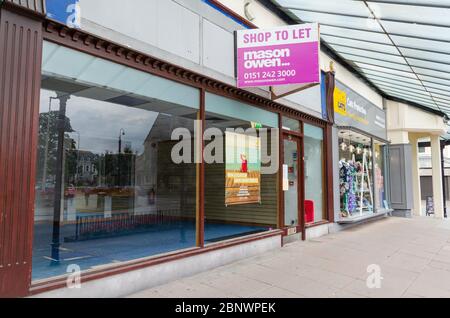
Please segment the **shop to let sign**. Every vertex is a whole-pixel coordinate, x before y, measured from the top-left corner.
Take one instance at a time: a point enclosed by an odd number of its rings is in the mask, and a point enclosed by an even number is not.
[[[262,30],[263,29],[243,30],[237,31],[237,87],[274,86],[300,84],[307,84],[320,83],[320,74],[319,55],[320,51],[319,32],[319,27],[317,23],[282,27]]]
[[[256,203],[261,203],[261,198],[260,188],[261,180],[261,157],[260,138],[253,136],[231,132],[226,132],[225,139],[226,152],[225,157],[225,206],[234,205]]]

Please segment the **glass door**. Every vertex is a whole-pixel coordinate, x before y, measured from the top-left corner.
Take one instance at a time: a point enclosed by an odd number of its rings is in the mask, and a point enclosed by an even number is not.
[[[300,192],[301,188],[300,181],[300,160],[301,156],[300,147],[300,138],[292,135],[285,135],[284,138],[283,184],[284,198],[284,225],[288,227],[298,227],[301,223],[299,210],[300,206]]]

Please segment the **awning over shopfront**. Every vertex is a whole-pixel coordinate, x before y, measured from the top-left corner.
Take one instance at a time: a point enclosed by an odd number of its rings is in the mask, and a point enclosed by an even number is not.
[[[450,19],[450,0],[444,0],[323,0],[319,1],[303,0],[270,0],[270,5],[278,10],[293,23],[305,23],[316,22],[320,23],[321,38],[324,44],[342,58],[378,89],[384,96],[416,104],[436,112],[442,112],[450,117]]]

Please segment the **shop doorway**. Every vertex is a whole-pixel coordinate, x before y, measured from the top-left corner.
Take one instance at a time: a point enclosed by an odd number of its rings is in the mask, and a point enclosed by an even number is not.
[[[284,150],[283,151],[283,181],[284,203],[284,226],[288,228],[288,235],[297,233],[302,231],[303,227],[303,219],[301,211],[303,211],[302,196],[303,183],[302,182],[302,148],[302,141],[301,137],[289,134],[285,134],[283,137]]]

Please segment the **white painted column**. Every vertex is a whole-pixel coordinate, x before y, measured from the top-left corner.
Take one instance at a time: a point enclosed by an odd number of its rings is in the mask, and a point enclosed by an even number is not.
[[[435,218],[443,218],[444,214],[443,207],[443,197],[442,180],[441,157],[440,136],[436,135],[431,135],[431,144],[432,166],[432,177],[433,193],[433,197],[435,213]]]
[[[413,214],[416,216],[420,216],[423,214],[422,209],[421,188],[420,179],[420,175],[418,149],[418,138],[410,133],[409,141],[410,140],[412,155],[411,160],[412,158],[412,174],[413,196],[413,207],[414,205]]]

